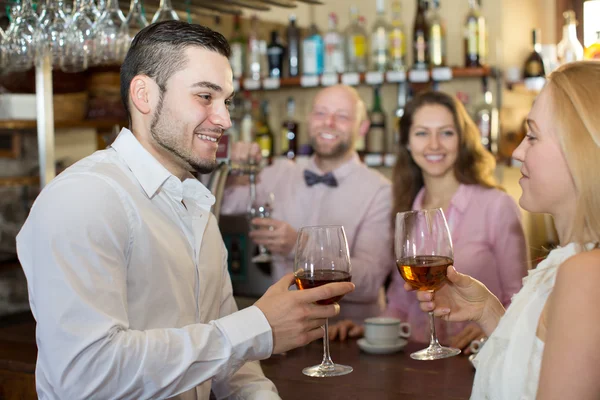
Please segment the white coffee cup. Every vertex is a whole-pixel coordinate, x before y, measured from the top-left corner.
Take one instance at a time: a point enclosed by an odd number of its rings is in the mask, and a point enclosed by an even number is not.
[[[401,322],[399,319],[390,317],[375,317],[365,319],[364,324],[365,330],[364,335],[367,342],[373,345],[392,345],[397,343],[399,337],[408,338],[411,333],[411,328],[409,324],[405,322]]]

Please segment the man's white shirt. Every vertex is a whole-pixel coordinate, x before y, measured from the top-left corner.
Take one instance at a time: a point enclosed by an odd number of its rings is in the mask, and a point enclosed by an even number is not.
[[[279,399],[274,385],[265,378],[257,362],[245,362],[268,358],[272,351],[272,331],[263,313],[255,306],[237,312],[227,268],[227,254],[215,217],[209,212],[215,197],[196,179],[179,180],[145,150],[129,130],[123,129],[113,145],[78,162],[56,177],[39,195],[17,239],[18,256],[27,277],[31,309],[36,319],[38,353],[36,376],[38,396],[42,399],[134,399],[156,398],[208,399],[212,387],[218,398],[247,399]]]

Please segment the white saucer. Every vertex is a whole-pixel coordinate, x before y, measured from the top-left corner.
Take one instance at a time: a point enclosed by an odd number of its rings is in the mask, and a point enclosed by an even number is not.
[[[406,346],[407,340],[402,338],[398,338],[396,343],[391,345],[374,345],[368,342],[365,338],[360,338],[362,339],[358,339],[357,343],[360,349],[368,353],[375,354],[388,354],[396,352],[400,350]]]

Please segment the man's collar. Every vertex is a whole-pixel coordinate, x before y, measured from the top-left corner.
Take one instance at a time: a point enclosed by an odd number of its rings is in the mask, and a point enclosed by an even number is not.
[[[152,198],[164,183],[172,174],[144,148],[130,130],[123,127],[118,136],[112,144],[111,147],[115,149],[124,162],[125,162],[136,178],[149,198]]]
[[[156,158],[145,149],[129,129],[123,127],[121,132],[111,146],[116,151],[132,172],[148,197],[152,198],[167,181],[172,181],[173,185],[167,185],[170,192],[177,198],[181,200],[185,194],[195,199],[204,204],[210,205],[214,204],[214,196],[202,183],[192,176],[182,182],[168,171]]]
[[[342,180],[350,174],[354,169],[362,164],[358,155],[356,152],[353,152],[352,157],[341,165],[336,168],[332,172],[338,182]],[[315,158],[318,156],[314,155],[310,158],[309,169],[317,172],[322,175],[323,171],[318,168]]]

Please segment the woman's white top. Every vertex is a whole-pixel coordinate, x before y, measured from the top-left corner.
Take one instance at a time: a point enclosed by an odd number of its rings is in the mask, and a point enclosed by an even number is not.
[[[535,400],[537,391],[544,344],[536,335],[538,325],[542,310],[554,286],[558,268],[565,260],[583,250],[582,246],[573,243],[554,249],[542,262],[523,279],[523,288],[514,296],[510,305],[494,331],[473,361],[476,368],[476,374],[471,399],[476,400],[486,399],[495,400]]]

